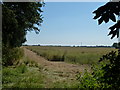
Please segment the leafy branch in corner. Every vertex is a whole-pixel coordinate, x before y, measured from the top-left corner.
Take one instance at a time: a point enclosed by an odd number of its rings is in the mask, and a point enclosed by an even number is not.
[[[96,14],[95,15],[93,19],[98,19],[98,22],[99,26],[103,21],[106,23],[108,23],[110,19],[111,20],[114,22],[115,22],[117,23],[115,24],[109,28],[110,30],[109,34],[107,35],[112,35],[111,39],[113,39],[117,34],[117,39],[119,36],[119,32],[118,34],[120,26],[120,21],[118,21],[116,22],[116,16],[119,16],[120,14],[120,1],[118,2],[109,2],[104,5],[100,7],[92,13]]]

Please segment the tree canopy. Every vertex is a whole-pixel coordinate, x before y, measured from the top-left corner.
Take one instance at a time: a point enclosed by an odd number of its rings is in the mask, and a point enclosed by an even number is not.
[[[37,33],[40,31],[39,27],[43,21],[43,18],[41,14],[42,12],[41,7],[45,4],[42,2],[3,2],[2,7],[2,41],[3,45],[11,48],[14,47],[21,46],[26,40],[26,35],[27,31],[30,31],[35,30],[36,34]]]
[[[116,16],[120,15],[120,1],[118,2],[109,2],[102,6],[98,8],[98,9],[93,12],[95,14],[94,19],[98,19],[98,23],[99,25],[104,21],[106,23],[108,23],[110,19],[111,20],[114,22],[116,22],[114,25],[109,28],[110,30],[109,34],[107,35],[112,35],[111,39],[115,37],[116,35],[118,39],[119,35],[119,31],[120,25],[120,21],[118,21],[116,20]]]
[[[26,40],[26,37],[27,31],[35,31],[37,34],[40,30],[40,28],[39,27],[43,21],[42,12],[42,10],[41,9],[44,4],[43,2],[3,2],[2,5],[2,63],[4,66],[13,65],[13,64],[15,61],[20,59],[21,56],[22,58],[23,52],[23,51],[16,47],[20,47]]]

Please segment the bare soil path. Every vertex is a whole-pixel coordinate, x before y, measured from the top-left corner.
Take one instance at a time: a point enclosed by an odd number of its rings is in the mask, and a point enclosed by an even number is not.
[[[76,77],[77,73],[82,72],[84,72],[84,69],[88,69],[86,70],[90,71],[90,65],[82,65],[70,64],[65,62],[61,62],[49,61],[42,57],[37,55],[37,54],[25,48],[24,47],[25,56],[31,59],[32,60],[33,60],[39,64],[39,65],[43,67],[43,72],[47,77],[46,84],[46,87],[50,87],[50,85],[47,85],[48,84],[53,83],[59,81],[64,81],[64,83],[67,79],[67,82],[72,82],[76,80]]]

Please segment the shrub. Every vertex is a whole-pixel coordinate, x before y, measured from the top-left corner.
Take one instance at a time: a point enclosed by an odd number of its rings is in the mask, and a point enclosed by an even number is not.
[[[79,88],[109,88],[113,89],[117,90],[115,89],[120,89],[120,54],[116,54],[118,53],[115,51],[113,51],[107,54],[102,56],[99,61],[100,62],[102,62],[97,65],[92,67],[93,71],[92,73],[85,72],[83,75],[83,76],[80,74],[77,75],[77,78],[80,82]]]
[[[22,56],[23,58],[24,52],[23,54],[23,49],[22,49],[18,47],[14,48],[4,47],[3,45],[2,54],[2,64],[5,66],[13,65],[13,63],[17,60],[19,60]]]
[[[96,78],[91,74],[85,70],[84,74],[82,75],[80,72],[77,76],[77,81],[78,79],[80,83],[79,88],[85,88],[83,89],[88,88],[86,89],[93,88],[91,89],[95,88],[93,89],[98,88],[100,87],[99,83],[98,83]]]
[[[102,78],[104,79],[100,82],[103,83],[104,83],[110,86],[110,88],[119,89],[120,89],[120,54],[116,54],[118,53],[115,51],[111,51],[111,52],[105,55],[103,55],[102,59],[101,57],[99,61],[101,62],[102,61],[107,61],[108,63],[101,67],[103,68],[100,68],[104,71],[104,75],[100,78]]]

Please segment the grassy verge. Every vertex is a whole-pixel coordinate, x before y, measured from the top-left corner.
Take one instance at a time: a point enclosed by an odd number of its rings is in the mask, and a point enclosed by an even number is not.
[[[44,75],[41,74],[40,69],[41,69],[40,66],[39,66],[34,62],[30,62],[32,61],[28,60],[28,58],[24,58],[24,60],[17,65],[7,67],[3,67],[3,71],[1,72],[3,72],[2,83],[3,88],[42,88],[44,87],[43,83],[44,81],[43,77],[44,79]],[[26,62],[27,60],[27,64]]]
[[[79,83],[74,77],[74,80],[71,80],[68,76],[67,78],[65,74],[65,76],[58,72],[58,73],[51,71],[43,67],[32,60],[31,60],[27,57],[25,57],[19,61],[19,64],[18,62],[14,63],[14,65],[7,67],[3,67],[2,74],[3,72],[2,83],[3,84],[2,87],[5,88],[78,88],[76,87],[80,84]]]

